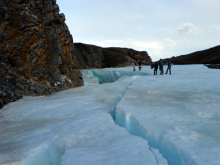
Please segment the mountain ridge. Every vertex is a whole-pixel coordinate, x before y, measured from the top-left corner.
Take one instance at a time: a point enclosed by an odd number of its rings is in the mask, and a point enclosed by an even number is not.
[[[195,64],[220,64],[220,45],[217,45],[217,46],[210,48],[204,50],[198,51],[184,55],[182,55],[170,58],[166,58],[165,61],[169,60],[167,59],[171,60],[172,63],[178,65]]]

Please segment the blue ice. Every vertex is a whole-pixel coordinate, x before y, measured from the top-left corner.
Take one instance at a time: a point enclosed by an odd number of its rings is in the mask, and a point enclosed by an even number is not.
[[[82,70],[85,86],[67,90],[53,94],[49,96],[35,97],[25,97],[18,101],[9,104],[0,110],[0,165],[72,165],[112,165],[116,164],[127,165],[139,164],[144,165],[220,165],[220,92],[219,88],[220,74],[220,70],[209,69],[202,65],[172,65],[172,75],[159,75],[155,76],[149,66],[143,66],[142,70],[133,72],[132,67]]]

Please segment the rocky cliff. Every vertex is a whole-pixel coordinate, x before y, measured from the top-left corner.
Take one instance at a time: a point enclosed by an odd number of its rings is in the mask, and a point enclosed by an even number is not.
[[[55,0],[0,0],[0,58],[1,62],[0,65],[1,77],[0,82],[1,86],[0,93],[0,107],[8,102],[16,100],[24,95],[37,95],[48,94],[65,89],[83,85],[80,71],[76,68],[80,68],[77,57],[74,53],[74,46],[72,37],[65,23],[65,18],[64,14],[59,14],[59,8]]]
[[[174,64],[182,65],[187,64],[220,64],[220,45],[209,49],[208,49],[201,51],[199,51],[185,55],[183,55],[175,57],[170,58],[171,62]]]
[[[96,68],[115,67],[121,67],[130,66],[132,61],[136,61],[137,62],[141,60],[144,65],[153,63],[150,57],[146,51],[137,51],[132,49],[126,48],[112,47],[108,48],[104,48],[93,45],[91,45],[80,43],[74,43],[75,47],[76,54],[77,54],[82,58],[81,62],[81,66],[85,68]]]
[[[65,22],[65,15],[59,13],[59,8],[55,0],[0,0],[0,108],[7,103],[18,100],[24,96],[32,96],[47,95],[62,90],[83,85],[82,75],[78,69],[91,68],[118,67],[130,65],[132,61],[143,60],[144,63],[150,63],[151,59],[146,52],[139,52],[132,49],[122,48],[103,48],[96,46],[78,43],[74,45],[72,37]]]

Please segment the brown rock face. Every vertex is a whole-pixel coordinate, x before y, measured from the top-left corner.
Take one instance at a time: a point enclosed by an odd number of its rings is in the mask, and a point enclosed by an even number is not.
[[[77,57],[75,56],[74,51],[73,39],[65,23],[65,18],[64,14],[59,14],[59,8],[55,0],[0,0],[0,44],[1,70],[4,75],[1,74],[1,82],[7,82],[8,84],[1,84],[0,95],[0,103],[4,104],[8,101],[13,101],[23,95],[33,95],[48,94],[57,91],[69,88],[83,85],[83,82],[81,78],[81,74],[77,68],[80,68]],[[19,87],[27,90],[25,90],[18,92],[19,97],[11,97],[7,99],[9,91],[13,89],[19,88]],[[18,75],[24,82],[19,85],[13,84],[10,78],[6,79],[7,77],[14,77],[14,80],[18,81]],[[59,83],[61,85],[54,86]]]
[[[144,64],[151,64],[152,62],[151,58],[150,57],[146,51],[137,51],[132,49],[115,47],[105,48],[100,47],[92,45],[85,44],[79,43],[75,43],[75,48],[76,54],[78,54],[81,59],[80,61],[81,65],[85,68],[96,68],[115,67],[122,67],[129,66],[131,65],[131,61],[137,61],[135,62],[142,60],[143,65]]]
[[[142,62],[142,64],[148,65],[152,63],[152,61],[150,57],[146,51],[137,51],[132,49],[124,48],[113,47],[109,48],[103,48],[104,60],[103,58],[104,67],[121,67],[130,66],[132,61],[138,62],[141,60]]]

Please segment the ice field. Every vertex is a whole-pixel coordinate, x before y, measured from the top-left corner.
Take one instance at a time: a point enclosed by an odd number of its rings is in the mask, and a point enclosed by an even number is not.
[[[0,110],[0,165],[113,165],[220,165],[220,69],[209,69],[203,65],[172,65],[172,75],[159,75],[155,76],[149,66],[143,66],[142,71],[132,71],[132,67],[82,70],[85,86],[64,91],[43,97],[25,97],[21,100],[9,104]]]

